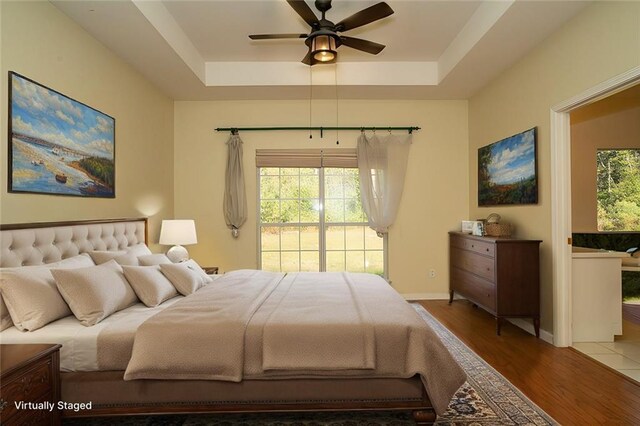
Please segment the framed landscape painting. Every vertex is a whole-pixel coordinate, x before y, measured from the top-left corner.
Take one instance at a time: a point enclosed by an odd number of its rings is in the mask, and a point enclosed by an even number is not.
[[[537,204],[538,190],[536,155],[537,132],[536,127],[478,149],[478,206],[512,205],[527,204]]]
[[[88,197],[115,198],[115,119],[105,114],[14,72],[9,72],[9,109],[8,130],[9,138],[8,191],[16,193],[36,193]]]

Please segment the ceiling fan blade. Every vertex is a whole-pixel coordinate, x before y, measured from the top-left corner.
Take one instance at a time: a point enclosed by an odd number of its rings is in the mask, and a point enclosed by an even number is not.
[[[293,39],[306,38],[309,36],[306,34],[260,34],[258,35],[249,35],[249,38],[253,40],[277,39]]]
[[[362,10],[350,16],[336,24],[336,31],[347,31],[368,24],[386,17],[394,13],[393,9],[385,2],[381,2]]]
[[[304,64],[309,65],[313,65],[312,60],[311,51],[309,48],[309,50],[305,57],[303,58],[301,62]]]
[[[298,14],[300,16],[304,19],[306,23],[312,27],[318,25],[318,19],[312,10],[307,4],[304,0],[286,0],[289,4]]]
[[[370,41],[357,38],[349,37],[345,36],[341,36],[342,44],[352,48],[376,55],[382,51],[386,46],[381,44]]]

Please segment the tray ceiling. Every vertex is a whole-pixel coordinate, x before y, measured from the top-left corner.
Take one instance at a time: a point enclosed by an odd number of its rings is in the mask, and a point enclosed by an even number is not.
[[[247,34],[270,33],[308,33],[309,27],[284,0],[236,1],[214,0],[117,0],[105,1],[83,0],[52,0],[53,4],[175,100],[228,99],[308,99],[309,81],[313,81],[315,98],[334,97],[336,79],[343,98],[466,99],[582,10],[590,2],[574,1],[458,1],[386,0],[395,12],[392,16],[348,32],[349,36],[368,39],[388,46],[375,57],[343,46],[338,49],[338,65],[316,65],[312,69],[299,62],[306,52],[304,40],[251,41]],[[336,22],[378,1],[365,0],[334,0],[332,9],[327,12],[327,18]],[[307,1],[315,12],[313,2]]]

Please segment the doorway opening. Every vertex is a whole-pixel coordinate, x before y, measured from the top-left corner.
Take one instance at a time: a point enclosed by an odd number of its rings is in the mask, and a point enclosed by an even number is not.
[[[572,157],[571,142],[571,113],[635,86],[640,82],[640,66],[594,87],[553,107],[551,111],[552,188],[552,238],[554,293],[554,345],[559,346],[569,346],[573,343],[572,328],[573,315],[572,250],[573,221],[572,216],[572,185],[571,162]]]

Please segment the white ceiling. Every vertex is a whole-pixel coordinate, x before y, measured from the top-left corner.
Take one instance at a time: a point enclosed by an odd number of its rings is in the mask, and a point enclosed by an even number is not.
[[[303,39],[251,41],[248,34],[289,33],[309,33],[309,27],[284,0],[108,0],[51,0],[52,3],[174,99],[181,100],[226,99],[308,99],[310,77],[314,86],[313,98],[334,97],[337,78],[341,98],[466,99],[582,10],[590,2],[570,0],[539,1],[535,0],[470,1],[386,0],[396,13],[387,18],[344,33],[350,36],[371,40],[388,46],[378,55],[371,55],[342,46],[338,49],[338,65],[319,65],[309,68],[299,62],[308,50]],[[334,0],[332,9],[327,12],[327,19],[337,22],[352,14],[378,2],[374,0]],[[310,7],[316,11],[312,1],[306,0]]]
[[[250,41],[247,34],[292,33],[309,33],[309,27],[284,0],[219,2],[188,1],[164,1],[166,8],[181,26],[188,37],[206,61],[300,61],[308,51],[303,39],[268,41]],[[388,48],[379,55],[372,55],[349,48],[340,49],[340,59],[344,61],[432,61],[437,60],[479,6],[481,1],[449,2],[436,1],[424,2],[416,9],[417,2],[387,0],[394,10],[394,15],[366,26],[349,31],[347,35],[388,44]],[[377,2],[373,1],[347,1],[335,0],[326,15],[327,19],[337,22]],[[310,0],[309,5],[317,12]],[[428,43],[420,42],[429,39]]]

